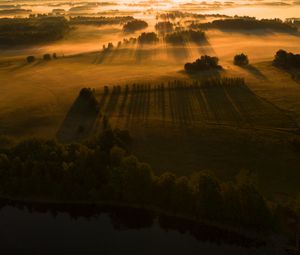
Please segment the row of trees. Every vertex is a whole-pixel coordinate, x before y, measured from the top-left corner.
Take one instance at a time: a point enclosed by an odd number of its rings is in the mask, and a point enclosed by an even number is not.
[[[171,12],[161,13],[157,14],[156,19],[168,20],[183,19],[187,18],[191,18],[199,20],[199,19],[202,20],[208,18],[206,17],[221,18],[228,18],[229,16],[221,14],[203,14],[187,12],[177,11],[173,11]]]
[[[135,19],[131,16],[119,16],[109,17],[103,16],[97,17],[81,16],[77,16],[75,17],[70,17],[69,22],[70,25],[92,25],[101,26],[106,25],[123,24],[130,21],[132,21]]]

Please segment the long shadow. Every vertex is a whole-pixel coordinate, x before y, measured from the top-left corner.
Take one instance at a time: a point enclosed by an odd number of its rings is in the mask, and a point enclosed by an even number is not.
[[[146,90],[146,99],[145,108],[144,117],[146,121],[148,120],[150,113],[150,109],[151,95],[152,93],[151,84],[148,84]]]
[[[240,116],[232,102],[228,96],[224,88],[224,86],[228,86],[226,84],[224,85],[220,83],[221,84],[208,84],[207,86],[203,86],[202,89],[204,95],[205,95],[207,106],[210,110],[214,116],[215,121],[219,122],[220,123],[229,122],[238,123],[240,120]]]
[[[252,65],[247,65],[245,66],[241,66],[241,68],[242,68],[250,73],[260,79],[267,80],[267,77],[258,69]]]
[[[104,90],[101,94],[100,99],[98,104],[99,110],[99,111],[98,115],[94,124],[93,131],[96,132],[97,132],[98,128],[99,128],[102,115],[102,114],[105,110],[104,107],[106,103],[107,99],[109,95],[109,92],[104,89]]]
[[[294,128],[296,125],[294,121],[280,109],[268,102],[259,97],[251,90],[244,84],[239,86],[233,86],[226,89],[227,92],[230,96],[239,110],[242,114],[244,119],[249,123],[253,125],[274,127],[275,128]]]
[[[146,84],[140,86],[140,99],[138,105],[138,113],[137,111],[138,118],[144,121],[146,121],[148,117],[149,110],[150,96],[150,92],[151,88],[150,85]]]
[[[164,84],[160,84],[162,85],[158,85],[157,92],[157,101],[159,113],[163,119],[164,121],[166,117],[165,102],[165,88]]]
[[[105,114],[109,117],[115,112],[117,104],[118,104],[119,99],[121,91],[121,87],[119,86],[114,86],[112,91],[111,93],[105,109]]]
[[[157,52],[155,48],[148,48],[146,47],[148,46],[140,44],[142,45],[138,45],[136,49],[135,50],[135,62],[138,63],[139,63],[151,60],[156,54]]]
[[[171,45],[167,45],[167,54],[172,57],[177,61],[182,61],[188,58],[189,57],[189,53],[187,48],[186,45],[176,46]]]
[[[177,83],[175,89],[175,95],[176,105],[178,116],[179,123],[182,125],[187,125],[189,121],[189,116],[187,115],[186,106],[186,98],[185,91],[185,84],[183,84]]]
[[[108,49],[104,50],[102,50],[99,54],[94,61],[94,64],[101,64],[112,55],[114,50]]]
[[[175,90],[174,85],[173,83],[169,83],[168,86],[169,102],[169,106],[171,115],[171,119],[174,124],[177,123],[177,115],[176,102],[175,98],[174,93]]]
[[[199,80],[205,80],[213,78],[213,79],[217,79],[221,78],[221,74],[225,71],[222,69],[210,69],[210,70],[194,72],[195,73],[188,73],[183,70],[181,72],[187,75],[192,79]]]
[[[198,103],[200,115],[201,115],[201,119],[205,121],[209,120],[209,111],[206,104],[203,93],[202,94],[201,88],[199,84],[195,84],[194,86],[193,95],[195,98],[197,103]]]
[[[129,127],[132,121],[134,114],[137,102],[137,96],[138,98],[137,91],[137,84],[133,84],[131,87],[130,91],[129,96],[127,107],[127,114],[126,118],[125,127]]]
[[[66,115],[66,116],[56,135],[58,140],[64,142],[77,141],[85,138],[89,136],[92,131],[96,121],[99,114],[99,108],[91,105],[91,103],[82,97],[78,96]]]
[[[216,53],[211,45],[207,39],[205,42],[201,44],[197,44],[198,47],[198,51],[200,55],[216,55]]]
[[[123,92],[122,96],[122,100],[120,105],[119,108],[119,112],[118,117],[120,118],[124,117],[124,112],[126,105],[129,93],[129,87],[130,86],[126,85]]]

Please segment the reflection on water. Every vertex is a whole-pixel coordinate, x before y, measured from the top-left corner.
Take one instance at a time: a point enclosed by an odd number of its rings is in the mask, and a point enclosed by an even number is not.
[[[176,220],[165,216],[156,216],[149,211],[125,208],[85,206],[54,206],[48,207],[37,205],[19,205],[3,202],[0,211],[0,242],[2,254],[111,254],[228,254],[285,254],[282,252],[234,234],[216,228],[203,225],[196,225],[192,222]]]

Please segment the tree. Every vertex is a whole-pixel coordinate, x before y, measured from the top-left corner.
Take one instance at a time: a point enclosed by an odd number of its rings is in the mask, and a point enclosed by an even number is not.
[[[243,53],[239,54],[238,54],[234,56],[234,64],[237,65],[241,66],[245,66],[249,64],[248,56]]]
[[[201,71],[205,71],[213,69],[219,69],[223,68],[219,65],[218,64],[219,59],[217,57],[213,57],[206,55],[203,56],[195,61],[191,63],[186,63],[184,66],[185,71],[188,73],[195,73]]]
[[[161,33],[164,33],[173,31],[173,24],[169,21],[162,21],[164,22],[160,22],[156,23],[155,28],[155,29]]]
[[[110,160],[112,164],[113,165],[120,165],[121,162],[125,155],[125,151],[121,148],[117,146],[114,146],[110,151]]]
[[[300,54],[294,54],[290,52],[289,53],[283,50],[280,50],[276,52],[273,62],[274,65],[279,67],[288,69],[293,68],[299,68],[300,66]]]
[[[32,63],[37,59],[33,56],[28,56],[26,59],[28,63]]]
[[[201,172],[194,175],[192,181],[194,184],[194,190],[196,198],[196,208],[198,216],[199,216],[211,219],[218,219],[220,218],[223,206],[223,199],[221,194],[221,190],[219,182],[211,173],[205,172]]]
[[[141,34],[138,38],[138,42],[141,44],[151,44],[156,43],[160,40],[159,39],[156,33],[152,32],[145,33],[145,32]]]
[[[124,182],[125,180],[124,193],[125,199],[130,202],[137,202],[144,203],[149,200],[151,192],[152,181],[153,175],[152,171],[149,165],[144,163],[139,163],[136,157],[130,156],[123,159],[121,163],[121,167],[124,172]]]
[[[125,32],[132,32],[143,29],[147,28],[148,26],[147,22],[146,22],[142,20],[135,19],[135,20],[130,21],[125,24],[124,23],[123,30]]]
[[[44,60],[47,61],[51,60],[51,55],[49,54],[44,54],[43,57]]]

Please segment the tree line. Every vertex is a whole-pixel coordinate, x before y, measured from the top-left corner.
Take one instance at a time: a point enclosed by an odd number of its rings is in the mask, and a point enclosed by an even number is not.
[[[205,23],[196,23],[194,22],[189,26],[194,29],[209,29],[232,30],[270,30],[284,32],[295,32],[298,30],[296,26],[288,22],[284,22],[279,19],[263,19],[259,20],[251,17],[236,17],[238,18],[219,19],[211,22]]]
[[[70,17],[69,22],[70,25],[92,25],[101,26],[106,25],[123,24],[130,21],[134,20],[135,19],[131,16],[117,16],[111,17],[101,16],[97,17],[81,16],[77,16],[75,17]]]

